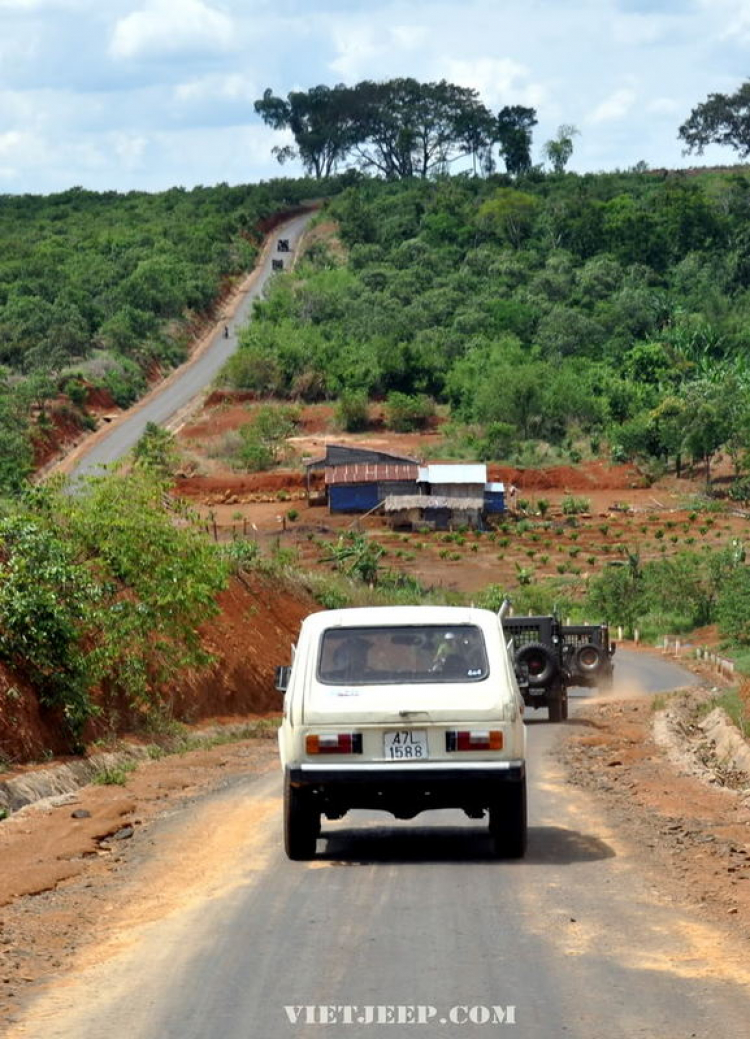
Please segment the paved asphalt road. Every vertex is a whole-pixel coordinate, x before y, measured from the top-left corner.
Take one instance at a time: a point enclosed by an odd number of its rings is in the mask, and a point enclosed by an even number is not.
[[[281,257],[286,267],[290,263],[297,243],[312,214],[302,214],[274,231],[274,241],[279,237],[289,238],[291,253],[279,253],[272,249],[265,257],[256,280],[239,305],[233,318],[228,322],[229,336],[225,339],[222,324],[208,349],[194,361],[186,363],[165,387],[151,394],[147,400],[119,421],[103,439],[98,439],[71,470],[71,479],[100,472],[101,467],[118,459],[132,449],[140,438],[148,422],[164,425],[182,408],[209,385],[227,359],[237,347],[237,330],[246,324],[251,312],[253,302],[261,296],[272,273],[271,261]]]
[[[527,859],[516,863],[493,861],[484,825],[447,810],[402,823],[376,813],[354,812],[337,823],[326,823],[316,862],[288,863],[281,848],[279,776],[272,774],[241,781],[158,824],[151,832],[158,864],[159,849],[182,836],[179,866],[187,880],[184,900],[176,911],[139,926],[100,963],[87,966],[40,998],[13,1039],[279,1039],[316,1036],[486,1036],[502,1034],[530,1039],[702,1039],[746,1035],[750,1009],[750,973],[720,932],[654,890],[634,848],[608,826],[590,793],[567,785],[550,750],[561,729],[540,719],[529,721],[530,839]],[[674,665],[646,655],[622,653],[618,661],[618,684],[653,691],[685,684],[691,678]],[[218,833],[233,835],[217,870],[206,869],[204,849]],[[370,1013],[429,1018],[429,1025],[367,1023]],[[354,1023],[319,1024],[326,1007],[358,1007],[334,1012],[339,1021],[351,1013]],[[495,1024],[470,1023],[470,1017],[495,1016]]]

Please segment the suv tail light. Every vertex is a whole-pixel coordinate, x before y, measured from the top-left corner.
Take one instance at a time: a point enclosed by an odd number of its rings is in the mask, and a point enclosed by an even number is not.
[[[333,754],[362,754],[362,733],[326,733],[324,734],[310,735],[306,736],[306,753],[310,755],[335,753]]]
[[[461,751],[492,750],[503,750],[503,732],[499,730],[465,730],[463,731],[446,731],[446,751],[450,752]]]

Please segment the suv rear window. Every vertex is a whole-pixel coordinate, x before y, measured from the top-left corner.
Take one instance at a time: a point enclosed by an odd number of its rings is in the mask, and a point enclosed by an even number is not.
[[[325,684],[367,685],[405,683],[420,683],[481,681],[487,677],[488,667],[484,638],[480,629],[473,625],[430,625],[426,626],[398,626],[337,628],[326,631],[322,638],[318,663],[318,680]]]

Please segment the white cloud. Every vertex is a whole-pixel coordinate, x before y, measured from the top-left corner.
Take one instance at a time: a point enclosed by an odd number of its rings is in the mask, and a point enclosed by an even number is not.
[[[736,39],[742,42],[750,41],[750,2],[746,0],[699,0],[699,6],[706,11],[710,18],[720,39]]]
[[[375,42],[375,32],[369,25],[361,24],[355,24],[347,26],[334,27],[333,40],[338,55],[330,63],[330,68],[345,78],[351,81],[362,78],[371,62],[383,48]]]
[[[403,50],[414,50],[422,45],[427,38],[428,32],[426,27],[417,25],[394,25],[390,30],[393,40],[398,47]]]
[[[29,12],[33,13],[57,10],[79,10],[87,7],[87,0],[0,0],[0,12],[5,11]]]
[[[130,170],[140,168],[149,141],[144,135],[131,133],[115,133],[112,137],[114,152],[126,168]]]
[[[235,31],[232,18],[199,0],[148,0],[147,5],[141,10],[130,13],[116,23],[110,45],[110,54],[118,59],[149,58],[180,54],[225,52],[234,47]]]
[[[586,117],[586,121],[594,124],[620,120],[630,112],[636,100],[636,93],[631,88],[624,88],[616,91],[603,101]]]
[[[664,38],[669,30],[669,22],[664,18],[658,15],[648,14],[632,14],[614,18],[612,25],[612,34],[616,43],[631,46],[639,46],[653,44]]]
[[[254,82],[241,73],[207,75],[198,79],[179,84],[174,91],[175,99],[180,102],[191,103],[217,100],[222,101],[244,101],[250,103],[260,96],[260,92]]]
[[[657,115],[674,116],[683,112],[683,106],[674,99],[666,97],[652,99],[646,106],[646,111],[652,114]]]
[[[0,134],[0,158],[12,157],[15,152],[19,151],[23,146],[25,135],[19,131],[9,131],[4,133]]]
[[[528,82],[529,70],[524,66],[510,59],[502,59],[483,57],[472,60],[452,60],[448,62],[447,75],[448,80],[477,90],[483,102],[491,107],[508,104],[524,104],[535,108],[544,101],[546,89],[543,85]]]
[[[337,19],[330,22],[331,35],[336,54],[328,66],[350,83],[364,78],[381,79],[391,75],[393,59],[406,54],[413,54],[425,47],[429,35],[426,26],[404,23],[385,24],[379,19],[357,19],[346,24]]]

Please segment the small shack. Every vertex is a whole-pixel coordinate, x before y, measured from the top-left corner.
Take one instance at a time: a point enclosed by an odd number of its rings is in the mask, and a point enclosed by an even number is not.
[[[384,510],[392,526],[397,527],[422,526],[429,529],[445,530],[453,526],[464,526],[481,527],[485,503],[485,491],[487,476],[486,466],[482,464],[435,464],[421,467],[417,475],[419,494],[391,494],[385,499]]]
[[[484,497],[450,496],[421,494],[419,495],[395,495],[386,497],[384,503],[384,511],[391,526],[396,529],[408,529],[419,528],[435,530],[447,530],[454,526],[469,526],[481,528]]]
[[[307,463],[308,500],[312,501],[312,489],[315,482],[314,475],[322,469],[324,473],[324,499],[328,504],[331,512],[346,513],[362,513],[372,511],[380,507],[387,496],[395,494],[414,494],[418,491],[416,481],[419,464],[415,459],[360,447],[333,444],[327,446],[325,458]]]

